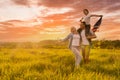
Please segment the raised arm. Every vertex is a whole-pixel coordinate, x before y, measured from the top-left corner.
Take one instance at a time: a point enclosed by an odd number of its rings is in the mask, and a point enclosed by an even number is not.
[[[99,15],[93,14],[89,17],[102,17],[104,15]]]

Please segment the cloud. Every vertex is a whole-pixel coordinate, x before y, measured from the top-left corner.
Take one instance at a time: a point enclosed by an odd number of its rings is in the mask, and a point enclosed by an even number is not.
[[[113,22],[115,22],[120,23],[120,19],[114,19]]]
[[[73,4],[77,2],[78,1],[80,0],[51,0],[53,1],[49,0],[39,0],[38,3],[38,5],[43,5],[48,7],[52,7],[56,8],[54,7],[59,8],[72,6],[70,5]]]
[[[72,8],[64,8],[56,9],[58,8],[54,8],[52,9],[48,9],[48,12],[44,15],[50,15],[59,14],[63,14],[73,10]]]
[[[0,27],[2,28],[13,27],[14,25],[10,23],[6,22],[0,22]]]
[[[29,0],[11,0],[14,4],[19,5],[25,6],[29,6]]]
[[[5,6],[1,9],[0,10],[0,14],[1,12],[0,17],[1,18],[3,19],[0,19],[0,21],[13,20],[26,20],[33,19],[33,18],[37,20],[39,22],[41,22],[41,18],[43,18],[51,15],[60,14],[64,14],[70,12],[72,12],[74,9],[68,7],[60,8],[61,9],[55,8],[51,8],[44,6],[40,6],[38,7],[34,6],[27,8],[29,7],[19,6],[11,5],[13,6],[8,5],[10,6]],[[8,14],[9,12],[9,16]]]
[[[117,10],[119,10],[120,6],[120,3],[116,3],[118,2],[114,3],[113,5],[107,6],[104,8],[103,8],[106,12],[110,13],[108,12],[113,12]]]
[[[48,28],[44,28],[44,30],[40,31],[40,34],[64,34],[67,30],[68,29],[63,26],[56,26],[58,27]]]
[[[3,26],[2,28],[0,24],[0,30],[5,30],[5,28]]]
[[[10,21],[8,22],[14,25],[14,27],[33,27],[37,25],[41,25],[42,24],[42,20],[41,22],[30,20],[26,21],[14,20],[15,21]]]
[[[8,31],[0,31],[0,34],[4,34],[8,33]]]
[[[0,0],[0,9],[4,7],[4,6],[8,6],[8,5],[12,4],[10,0]]]
[[[120,13],[120,10],[115,10],[117,11],[111,12],[109,13],[103,10],[99,11],[93,12],[93,14],[102,14],[104,19],[117,18],[118,18],[119,15],[120,17],[119,11]]]
[[[39,35],[35,38],[37,39],[38,36],[43,36],[44,38],[43,34],[46,35],[47,39],[51,38],[48,36],[53,35],[52,38],[56,35],[62,34],[63,36],[67,34],[68,31],[71,26],[79,27],[79,19],[84,16],[83,12],[81,11],[85,8],[89,9],[90,13],[98,14],[102,14],[103,15],[103,19],[102,24],[100,28],[101,31],[98,33],[100,33],[98,37],[100,37],[102,38],[103,36],[107,38],[107,37],[110,38],[109,35],[117,37],[115,34],[118,34],[120,28],[116,26],[120,25],[120,18],[119,20],[120,14],[119,15],[120,9],[120,1],[118,0],[76,0],[0,0],[0,32],[1,30],[0,38],[3,39],[4,38],[8,39],[8,38],[12,39],[17,38],[21,38],[34,35],[34,36]],[[98,19],[99,18],[91,18],[91,25],[93,25]]]
[[[36,26],[39,24],[35,25],[37,24],[32,25],[32,23],[30,26],[30,21],[26,21],[16,20],[9,20],[11,21],[0,22],[0,34],[1,32],[0,36],[1,40],[8,39],[8,40],[13,39],[19,38],[24,37],[22,38],[29,36],[33,36],[31,35],[36,34],[40,31],[38,30],[42,30],[43,29],[39,26]]]
[[[99,10],[106,8],[107,11],[109,11],[113,10],[111,11],[119,9],[120,3],[119,4],[120,1],[118,0],[100,0],[102,1],[94,0],[90,0],[92,1],[86,0],[51,0],[53,1],[49,0],[33,0],[35,1],[31,0],[11,0],[14,4],[24,6],[35,6],[33,5],[38,6],[43,6],[53,8],[61,8],[68,7],[76,9],[78,11],[79,10],[80,11],[85,8],[87,8],[93,11],[100,9]]]

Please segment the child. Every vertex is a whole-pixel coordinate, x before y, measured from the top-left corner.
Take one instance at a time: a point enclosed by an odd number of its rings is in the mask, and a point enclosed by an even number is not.
[[[91,28],[90,23],[90,18],[93,17],[102,17],[102,15],[89,14],[89,13],[88,9],[84,9],[83,12],[85,14],[85,18],[84,16],[80,21],[81,22],[85,22],[85,27],[87,28],[86,33],[86,34],[88,37],[92,35],[95,35],[93,32],[90,32],[90,26]],[[94,30],[95,30],[95,29],[94,28]],[[95,36],[95,37],[96,37],[97,36]]]
[[[69,47],[71,51],[72,51],[75,56],[75,66],[78,70],[79,66],[80,62],[81,62],[82,56],[81,57],[79,48],[80,44],[80,36],[77,31],[75,27],[72,27],[71,29],[71,33],[64,39],[61,41],[65,41],[69,39]]]

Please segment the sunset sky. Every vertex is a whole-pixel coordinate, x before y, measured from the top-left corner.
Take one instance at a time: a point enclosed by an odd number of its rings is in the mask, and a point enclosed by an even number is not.
[[[98,14],[103,15],[103,19],[102,24],[98,32],[96,32],[97,36],[97,40],[107,39],[110,40],[114,40],[119,39],[120,41],[120,0],[0,0],[0,41],[36,41],[52,39],[57,39],[64,38],[70,31],[70,27],[74,26],[77,28],[79,28],[79,21],[84,14],[83,14],[82,10],[86,8],[90,11],[91,14]],[[95,25],[94,24],[99,18],[94,17],[92,18],[91,19],[91,25]]]

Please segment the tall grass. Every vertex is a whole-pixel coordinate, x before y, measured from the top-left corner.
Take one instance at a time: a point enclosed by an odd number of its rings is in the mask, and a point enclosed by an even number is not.
[[[82,61],[78,70],[74,70],[74,56],[71,51],[70,52],[67,48],[65,49],[46,48],[42,48],[36,49],[35,48],[27,49],[17,48],[13,49],[1,48],[0,51],[0,80],[120,80],[120,50],[99,49],[93,49],[91,50],[90,59],[90,63],[88,64],[84,64],[84,62]]]

